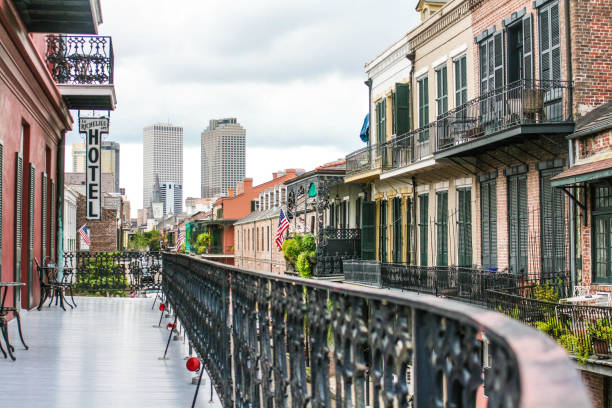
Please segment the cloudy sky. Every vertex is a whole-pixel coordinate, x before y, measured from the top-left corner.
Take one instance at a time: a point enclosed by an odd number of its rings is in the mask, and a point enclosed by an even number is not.
[[[275,170],[292,167],[311,169],[315,166],[341,157],[363,146],[358,135],[368,105],[363,66],[417,24],[418,17],[414,9],[417,1],[397,0],[257,0],[182,0],[174,3],[164,0],[102,0],[104,24],[100,26],[100,34],[112,36],[115,56],[115,84],[118,102],[116,110],[112,112],[109,139],[121,143],[120,181],[132,203],[133,215],[142,205],[142,135],[144,126],[167,121],[184,126],[184,197],[200,195],[200,134],[211,118],[234,117],[247,129],[246,174],[257,183],[265,182]],[[68,145],[80,141],[80,136],[72,131],[66,140]],[[67,171],[71,171],[69,146],[67,146]]]

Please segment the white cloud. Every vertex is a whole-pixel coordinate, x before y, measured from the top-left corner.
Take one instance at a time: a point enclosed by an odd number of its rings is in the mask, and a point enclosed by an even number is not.
[[[109,139],[121,143],[121,186],[125,188],[135,210],[142,205],[142,136],[144,126],[167,120],[184,127],[185,153],[184,196],[200,196],[199,154],[200,134],[212,118],[235,117],[247,130],[247,175],[264,182],[274,170],[290,167],[303,167],[308,170],[326,161],[334,160],[360,147],[358,135],[367,107],[367,91],[363,66],[413,27],[418,19],[413,3],[402,0],[375,2],[368,0],[311,0],[302,2],[275,0],[249,1],[182,0],[179,4],[162,0],[102,1],[104,21],[99,33],[112,36],[115,56],[115,84],[118,101],[117,109],[112,113]],[[79,140],[75,131],[67,135],[67,145]]]

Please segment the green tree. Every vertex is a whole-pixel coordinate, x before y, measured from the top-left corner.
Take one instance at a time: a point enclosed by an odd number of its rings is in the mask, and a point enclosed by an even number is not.
[[[197,253],[201,254],[206,251],[207,247],[210,246],[211,242],[211,237],[210,233],[203,232],[205,233],[202,233],[198,234],[196,241],[196,245]]]

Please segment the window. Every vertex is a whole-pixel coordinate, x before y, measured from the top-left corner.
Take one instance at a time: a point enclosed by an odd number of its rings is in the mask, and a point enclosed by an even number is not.
[[[566,259],[565,243],[568,238],[565,233],[564,195],[561,189],[551,187],[550,179],[561,172],[561,168],[542,170],[540,176],[541,212],[541,227],[542,233],[541,240],[542,272],[564,271],[566,267],[565,257]]]
[[[393,233],[393,263],[402,263],[402,220],[401,197],[393,197],[392,206],[392,211],[393,215],[392,219]]]
[[[437,113],[438,117],[439,117],[448,111],[448,96],[447,73],[447,66],[443,66],[436,70],[437,94],[436,103],[437,101]]]
[[[509,266],[512,273],[524,273],[528,272],[527,267],[528,253],[528,231],[527,182],[527,174],[519,174],[508,177],[508,219],[509,241]]]
[[[428,194],[423,194],[419,196],[419,231],[420,261],[420,266],[428,266],[428,253],[427,249],[428,241]]]
[[[532,34],[532,19],[530,14],[511,24],[507,29],[507,48],[508,84],[523,79],[533,79],[533,57]]]
[[[448,266],[448,191],[441,191],[436,193],[437,203],[436,221],[437,245],[437,259],[436,266]]]
[[[382,262],[387,262],[387,204],[387,200],[380,200],[380,212],[379,235],[379,260]]]
[[[480,83],[480,93],[483,95],[499,87],[503,86],[503,48],[502,33],[497,33],[494,35],[489,37],[481,42],[479,46]]]
[[[458,217],[457,221],[458,227],[458,266],[463,267],[472,267],[472,244],[471,203],[471,188],[462,188],[457,190],[458,198]]]
[[[455,79],[455,107],[458,107],[466,103],[467,103],[467,83],[466,60],[466,56],[464,55],[454,61]]]
[[[482,249],[481,260],[483,268],[497,268],[497,205],[496,178],[489,179],[480,183],[481,213],[481,233]]]
[[[592,188],[594,197],[593,204],[593,256],[594,260],[593,279],[593,283],[612,283],[612,187],[606,184],[601,185],[594,185]]]
[[[384,143],[386,139],[386,99],[384,96],[376,105],[377,140],[378,144]]]

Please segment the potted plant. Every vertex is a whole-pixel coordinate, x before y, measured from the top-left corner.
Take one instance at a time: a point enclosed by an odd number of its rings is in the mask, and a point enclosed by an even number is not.
[[[594,354],[599,358],[610,358],[610,342],[612,339],[612,326],[609,320],[601,318],[594,323],[589,323],[588,328],[588,332],[591,342]]]

